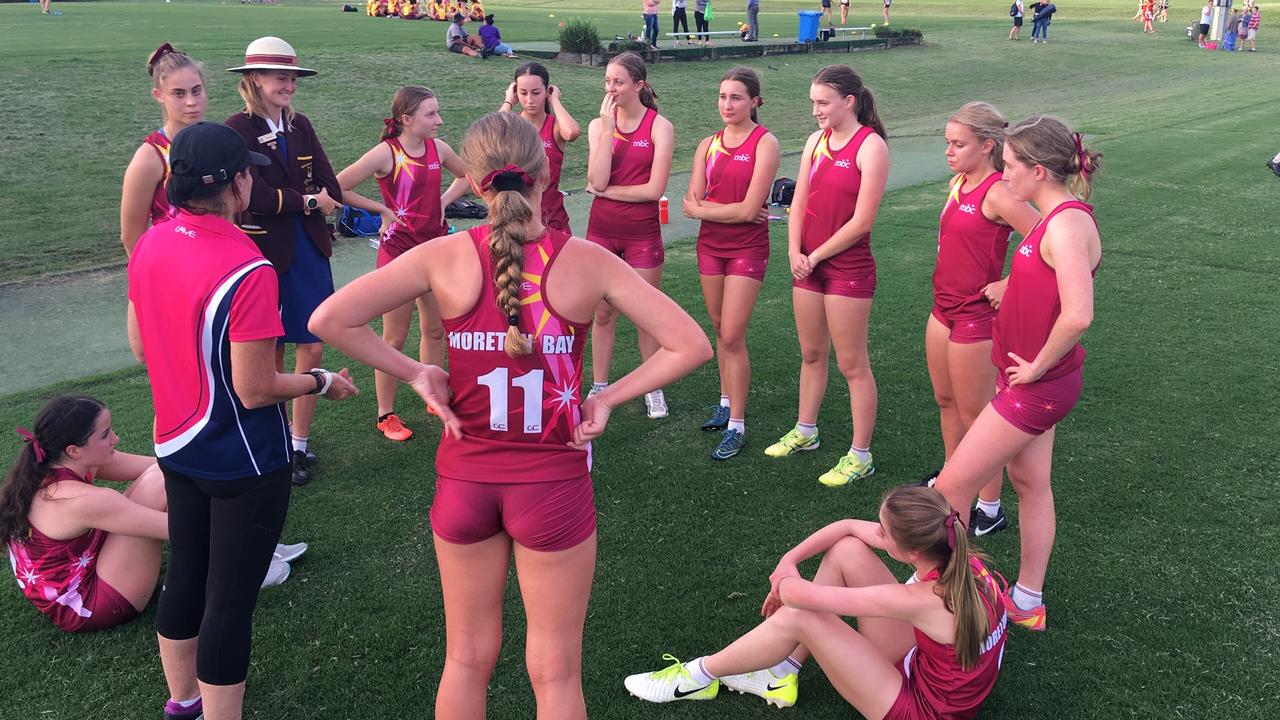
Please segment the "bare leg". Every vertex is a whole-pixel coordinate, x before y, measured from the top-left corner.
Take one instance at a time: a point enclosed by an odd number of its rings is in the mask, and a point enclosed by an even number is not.
[[[793,306],[802,361],[800,372],[799,391],[798,422],[815,425],[826,389],[831,342],[822,294],[793,287]]]
[[[651,335],[637,329],[637,342],[642,362],[652,356],[659,348],[659,344]],[[663,265],[652,268],[635,268],[636,273],[652,286],[660,289],[662,284]]]
[[[169,639],[157,634],[162,666],[170,697],[176,700],[191,700],[202,693],[196,678],[196,664],[198,637],[180,640]]]
[[[318,397],[314,395],[304,395],[293,400],[292,433],[299,438],[309,437]],[[322,366],[324,345],[320,343],[309,343],[296,345],[295,372],[304,373],[311,369]]]
[[[585,720],[587,716],[581,677],[582,646],[584,626],[596,561],[596,537],[593,533],[587,540],[568,550],[553,552],[538,552],[515,544],[515,559],[527,621],[526,664],[535,695],[538,720]]]
[[[853,425],[852,444],[858,448],[870,448],[875,424],[878,400],[876,384],[869,361],[867,349],[867,330],[873,300],[830,295],[824,297],[828,327],[834,347],[839,368],[848,385]]]
[[[1010,424],[989,404],[978,417],[968,431],[938,478],[935,486],[947,499],[956,511],[967,512],[974,502],[974,496],[1002,467],[1018,455],[1036,437],[1023,432]]]
[[[1055,427],[1045,433],[1034,438],[1009,464],[1010,481],[1019,498],[1019,522],[1021,541],[1021,558],[1018,581],[1026,589],[1036,591],[1042,590],[1056,533],[1056,516],[1050,478]]]
[[[213,685],[202,682],[198,683],[203,703],[203,720],[241,720],[243,712],[243,700],[245,688],[245,681],[232,685]]]
[[[721,305],[720,322],[717,328],[717,352],[723,380],[721,385],[727,389],[730,400],[730,418],[744,419],[749,391],[751,370],[745,339],[752,311],[762,283],[751,278],[739,276],[727,276],[724,281],[723,301]]]
[[[949,343],[947,358],[962,434],[968,430],[995,394],[996,368],[991,362],[991,341],[975,343]],[[1000,498],[1003,475],[1002,470],[997,470],[980,491],[979,498],[988,501],[995,501]]]
[[[939,408],[941,430],[945,451],[945,458],[949,460],[964,434],[964,429],[956,403],[947,355],[950,348],[949,331],[938,319],[931,314],[927,322],[925,336],[925,346],[928,369],[933,388],[935,400]]]
[[[611,362],[614,350],[616,335],[616,321],[619,313],[606,302],[602,301],[596,309],[593,327],[591,333],[593,379],[595,383],[608,383]]]
[[[435,702],[435,716],[441,720],[483,720],[486,714],[487,686],[499,654],[502,638],[502,603],[512,544],[510,537],[503,532],[479,543],[466,545],[452,544],[434,535],[445,608],[446,634],[446,659]]]
[[[420,337],[419,358],[422,363],[444,368],[446,357],[444,339],[444,327],[439,309],[432,293],[416,299],[419,313]]]
[[[383,315],[383,341],[398,350],[403,350],[413,312],[413,304],[409,303]],[[392,375],[375,369],[375,391],[377,403],[377,412],[378,418],[394,411],[396,393],[399,381]]]
[[[110,532],[99,553],[96,566],[98,577],[124,596],[136,610],[143,611],[155,591],[161,563],[162,541]],[[152,465],[130,485],[124,493],[130,500],[153,510],[166,511],[167,501],[163,475],[158,465]],[[195,695],[189,695],[176,699],[185,700]],[[195,678],[193,664],[191,677]]]
[[[726,275],[700,275],[700,281],[703,293],[704,302],[717,339],[717,365],[720,382],[720,395],[725,396],[730,396],[729,387],[726,377],[726,366],[720,351],[721,315],[723,304],[725,281]]]

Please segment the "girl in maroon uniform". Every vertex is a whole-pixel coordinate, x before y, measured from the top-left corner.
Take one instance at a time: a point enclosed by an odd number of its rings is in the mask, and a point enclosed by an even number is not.
[[[543,223],[549,227],[572,234],[569,217],[564,206],[564,196],[559,187],[565,145],[576,140],[580,134],[580,127],[562,104],[558,87],[551,85],[546,67],[536,62],[529,62],[517,68],[514,80],[507,90],[501,111],[509,111],[518,107],[522,117],[538,129],[548,158],[550,179],[542,199]]]
[[[781,708],[796,703],[800,663],[812,653],[839,694],[866,718],[890,720],[967,720],[975,716],[997,680],[1003,654],[1007,621],[1002,590],[976,550],[970,548],[958,515],[934,489],[903,486],[886,494],[876,522],[843,519],[820,529],[784,555],[769,578],[770,590],[762,609],[764,622],[719,652],[661,670],[627,677],[624,684],[633,695],[652,702],[714,699],[722,684],[730,690],[758,695]],[[879,550],[914,568],[914,575],[902,585],[874,551]],[[824,555],[812,582],[801,578],[797,565],[820,553]],[[856,617],[856,631],[843,617]]]
[[[388,265],[347,285],[317,309],[311,329],[356,359],[408,382],[444,420],[444,433],[436,456],[437,478],[431,519],[446,614],[447,657],[436,700],[436,718],[483,718],[487,687],[502,641],[502,597],[513,550],[527,619],[526,659],[540,718],[586,718],[580,675],[582,633],[595,563],[595,520],[589,462],[589,442],[603,432],[612,408],[693,370],[712,356],[710,346],[695,321],[608,250],[543,225],[540,202],[550,177],[543,143],[531,124],[509,113],[493,113],[478,120],[467,133],[462,152],[472,185],[489,205],[491,223],[419,246]],[[605,301],[652,336],[659,347],[639,368],[581,404],[582,348],[594,311]],[[433,291],[445,322],[450,372],[414,361],[376,339],[368,325],[370,318]]]
[[[802,358],[797,425],[764,453],[772,458],[819,448],[817,417],[827,385],[829,349],[834,345],[839,368],[848,385],[853,423],[852,448],[819,481],[828,486],[839,486],[875,473],[870,447],[876,417],[877,391],[867,352],[867,329],[876,282],[875,263],[870,250],[871,232],[884,191],[889,165],[885,130],[877,112],[874,96],[851,67],[835,64],[822,69],[813,80],[809,97],[820,129],[809,137],[803,152],[792,205],[789,229],[789,259],[794,280],[793,305]]]
[[[720,377],[720,401],[712,417],[701,425],[705,431],[725,431],[712,459],[725,460],[739,453],[745,438],[745,410],[750,381],[750,365],[745,342],[746,329],[762,282],[769,257],[768,196],[780,162],[779,142],[764,126],[757,124],[757,108],[763,104],[758,74],[746,67],[732,68],[721,80],[718,105],[725,128],[702,141],[695,153],[690,184],[683,206],[685,215],[702,221],[697,242],[698,267],[705,302],[715,330]]]
[[[970,102],[949,119],[945,132],[947,163],[955,173],[939,222],[937,259],[933,279],[933,306],[926,325],[925,344],[929,372],[940,413],[945,455],[949,460],[968,428],[994,394],[996,371],[990,361],[991,333],[1005,281],[1001,280],[1011,230],[1026,235],[1040,218],[1029,204],[1013,197],[1002,177],[1005,118],[994,106],[984,102]],[[981,493],[977,508],[970,514],[970,531],[981,536],[1004,529],[1008,524],[1000,507],[1001,471],[997,472]]]
[[[466,192],[465,166],[455,152],[436,135],[443,123],[435,93],[422,86],[404,86],[397,91],[392,104],[392,117],[386,118],[382,141],[337,175],[345,203],[381,214],[383,223],[376,264],[380,268],[413,247],[449,233],[443,208]],[[419,357],[423,363],[444,366],[443,331],[439,311],[429,294],[383,315],[383,340],[400,350],[406,341],[415,303],[419,312],[420,336]],[[413,435],[394,411],[394,400],[398,382],[393,376],[375,370],[378,430],[393,441],[406,441]],[[382,197],[381,203],[365,198],[352,190],[372,176],[376,178]],[[441,195],[442,167],[455,176],[451,186]]]
[[[166,194],[166,185],[169,178],[169,142],[180,130],[203,119],[207,103],[202,65],[165,42],[147,60],[147,70],[153,81],[152,96],[163,108],[163,123],[161,128],[148,135],[135,153],[126,171],[123,182],[120,215],[121,239],[127,255],[131,255],[134,246],[148,227],[169,218],[170,207]]]
[[[589,124],[588,193],[595,196],[591,209],[586,237],[619,256],[650,284],[660,288],[665,256],[657,207],[668,183],[675,134],[672,124],[658,113],[656,94],[647,81],[644,60],[631,51],[614,57],[605,70],[605,92],[599,117]],[[592,333],[592,363],[594,379],[592,393],[607,387],[614,346],[617,310],[603,304],[597,311]],[[647,415],[655,419],[667,416],[666,400],[660,388],[645,396]],[[648,359],[658,347],[651,336],[638,329],[637,341],[642,359]]]
[[[1008,128],[1004,150],[1004,178],[1014,199],[1030,202],[1045,214],[1017,247],[994,327],[991,358],[997,369],[997,393],[967,431],[936,481],[936,486],[957,510],[969,507],[976,492],[1007,464],[1009,477],[1020,501],[1021,566],[1008,606],[1011,619],[1032,630],[1045,630],[1047,618],[1041,594],[1055,533],[1056,519],[1050,480],[1055,425],[1076,405],[1081,389],[1084,351],[1079,341],[1093,318],[1093,275],[1101,258],[1101,243],[1091,207],[1077,198],[1088,198],[1093,178],[1100,168],[1101,155],[1085,146],[1080,135],[1056,118],[1035,116]]]

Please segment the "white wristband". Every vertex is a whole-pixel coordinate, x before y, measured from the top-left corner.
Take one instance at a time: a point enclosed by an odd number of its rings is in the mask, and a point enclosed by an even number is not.
[[[321,368],[314,368],[309,372],[314,373],[318,372],[323,374],[324,380],[323,385],[312,394],[321,395],[325,395],[331,387],[333,380],[333,372]]]

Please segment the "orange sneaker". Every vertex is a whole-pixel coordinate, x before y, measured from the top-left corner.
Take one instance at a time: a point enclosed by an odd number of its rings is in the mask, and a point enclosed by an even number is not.
[[[396,414],[392,413],[376,424],[377,429],[383,433],[385,437],[391,440],[399,442],[407,441],[413,436],[413,432],[405,426]]]
[[[1004,598],[1006,612],[1009,619],[1012,623],[1034,632],[1041,632],[1047,629],[1047,611],[1046,606],[1042,604],[1031,610],[1023,610],[1016,605],[1007,594]]]

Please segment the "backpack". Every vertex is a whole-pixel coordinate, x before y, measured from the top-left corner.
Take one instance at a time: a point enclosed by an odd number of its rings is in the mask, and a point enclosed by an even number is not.
[[[1017,4],[1015,1],[1010,8],[1009,15],[1012,17],[1016,17],[1017,13]]]
[[[463,198],[454,201],[447,206],[445,210],[445,217],[451,219],[483,219],[487,217],[488,212],[486,206],[469,199]]]
[[[345,237],[366,237],[379,235],[382,223],[381,216],[366,210],[344,205],[339,220],[337,228],[338,232]]]
[[[794,194],[796,182],[792,179],[783,177],[776,180],[773,185],[770,195],[770,202],[774,205],[786,207],[790,206]]]

